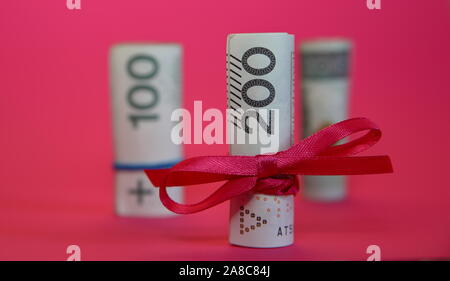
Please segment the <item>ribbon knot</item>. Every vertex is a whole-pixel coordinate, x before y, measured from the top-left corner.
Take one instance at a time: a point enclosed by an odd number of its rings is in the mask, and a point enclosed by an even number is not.
[[[270,195],[293,195],[298,192],[299,186],[297,175],[354,175],[388,173],[392,172],[392,167],[389,156],[353,156],[373,146],[381,137],[381,131],[376,125],[366,118],[353,118],[335,124],[321,130],[288,149],[272,155],[242,156],[205,156],[186,159],[169,169],[144,170],[155,187],[160,187],[160,201],[170,210],[176,213],[185,214],[199,212],[233,198],[249,192],[262,193]],[[181,204],[172,200],[166,191],[168,187],[220,182],[225,181],[223,185],[207,198],[195,204]],[[367,133],[344,144],[333,145],[339,141],[351,135],[363,131],[367,131]]]
[[[276,175],[278,173],[277,158],[273,155],[258,155],[256,156],[257,166],[257,177],[260,178],[265,178]]]

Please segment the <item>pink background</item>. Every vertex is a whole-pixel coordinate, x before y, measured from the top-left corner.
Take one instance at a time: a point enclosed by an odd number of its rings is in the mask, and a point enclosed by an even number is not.
[[[139,0],[117,1],[82,0],[82,11],[66,10],[65,1],[34,1],[16,0],[1,2],[0,15],[0,259],[66,260],[66,246],[74,243],[81,247],[83,259],[129,259],[133,260],[212,259],[216,260],[245,259],[367,259],[366,247],[374,243],[381,247],[383,259],[399,259],[450,258],[450,175],[449,171],[450,141],[449,121],[450,93],[450,4],[448,0],[419,1],[401,0],[392,1],[382,0],[382,10],[367,10],[366,0],[218,1],[157,1]],[[346,202],[328,205],[304,202],[301,195],[297,197],[295,245],[287,248],[263,250],[234,247],[227,243],[228,203],[198,214],[168,220],[124,219],[113,216],[113,185],[111,127],[108,86],[108,51],[111,44],[126,41],[176,41],[184,44],[184,105],[191,110],[194,100],[202,100],[205,108],[225,108],[225,42],[228,33],[285,31],[296,35],[296,41],[322,36],[343,36],[353,39],[355,44],[351,109],[351,116],[365,116],[375,121],[383,129],[384,137],[369,154],[388,153],[393,159],[395,174],[389,175],[351,177],[351,195]],[[227,146],[190,145],[185,147],[186,156],[227,153]],[[213,189],[188,188],[188,201],[198,200]]]

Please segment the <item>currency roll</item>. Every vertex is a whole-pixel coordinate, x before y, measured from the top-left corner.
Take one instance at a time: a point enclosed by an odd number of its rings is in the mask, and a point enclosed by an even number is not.
[[[158,190],[149,183],[143,170],[155,168],[167,168],[180,161],[182,157],[181,146],[174,144],[171,140],[170,133],[173,126],[170,116],[173,111],[181,106],[181,63],[182,47],[176,44],[120,44],[111,48],[110,57],[110,84],[113,119],[113,135],[115,150],[116,188],[116,213],[125,216],[159,216],[171,214],[159,201]],[[176,188],[172,191],[172,196],[178,201],[182,200],[182,189]]]
[[[307,137],[319,130],[332,124],[343,120],[347,118],[349,94],[349,69],[350,61],[349,59],[352,45],[350,41],[344,40],[323,39],[303,43],[300,47],[302,71],[303,113],[303,137]],[[303,190],[305,198],[317,201],[338,201],[346,198],[346,179],[342,176],[304,176],[304,183],[305,185]]]
[[[289,148],[293,142],[293,93],[294,36],[286,33],[263,33],[259,34],[232,34],[227,37],[227,82],[228,108],[230,112],[227,125],[230,144],[230,154],[235,155],[246,155],[269,154]],[[230,216],[229,239],[231,244],[249,247],[267,248],[287,246],[292,244],[294,239],[294,195],[280,196],[249,193],[231,200],[230,205]],[[270,141],[264,143],[259,139],[255,142],[250,142],[250,135],[258,131],[269,136]],[[238,140],[238,135],[244,135],[246,139],[244,144]]]

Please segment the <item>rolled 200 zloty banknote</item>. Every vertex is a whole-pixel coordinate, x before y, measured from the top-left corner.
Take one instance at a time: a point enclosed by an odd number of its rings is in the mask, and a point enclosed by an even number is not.
[[[289,148],[293,143],[293,108],[294,94],[293,90],[294,50],[294,36],[286,33],[262,33],[258,34],[232,34],[227,37],[227,81],[228,109],[231,113],[227,117],[227,125],[230,144],[230,154],[235,155],[246,155],[269,154]],[[243,246],[264,248],[288,246],[292,244],[294,239],[294,195],[277,196],[249,193],[230,200],[230,216],[229,239],[231,244]],[[271,136],[263,144],[260,139],[252,143],[249,139],[250,132],[256,132],[256,129]],[[247,138],[245,143],[239,143],[238,137],[241,133]]]
[[[302,72],[303,110],[304,138],[323,128],[347,118],[349,94],[349,59],[352,45],[350,41],[345,40],[323,39],[303,43],[300,47],[301,56]],[[303,190],[305,198],[317,201],[336,201],[344,199],[347,191],[346,186],[346,178],[343,176],[305,176]]]
[[[123,216],[145,216],[156,217],[174,214],[165,208],[159,200],[158,189],[152,186],[145,176],[144,169],[168,168],[181,160],[182,156],[182,147],[171,142],[170,133],[172,127],[171,112],[181,106],[181,64],[182,48],[179,44],[138,43],[136,44],[120,44],[111,48],[110,57],[110,83],[112,103],[114,146],[115,144],[116,214]],[[183,193],[182,188],[171,188],[169,192],[175,200],[182,201]]]

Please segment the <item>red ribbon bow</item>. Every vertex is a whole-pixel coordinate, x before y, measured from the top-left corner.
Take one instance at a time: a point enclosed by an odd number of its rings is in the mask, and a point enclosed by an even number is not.
[[[389,173],[393,171],[389,156],[375,156],[349,157],[367,149],[376,143],[381,137],[381,131],[376,125],[366,118],[354,118],[337,123],[321,130],[288,149],[271,155],[243,156],[204,156],[187,159],[168,169],[144,170],[154,186],[160,187],[160,198],[163,204],[170,210],[176,213],[185,214],[198,212],[214,206],[232,198],[251,191],[271,195],[287,195],[296,194],[298,190],[298,181],[296,175],[352,175]],[[172,200],[167,193],[166,187],[210,183],[220,181],[228,181],[207,198],[196,204],[180,204]],[[333,145],[337,142],[355,133],[367,130],[367,133],[345,144]]]

